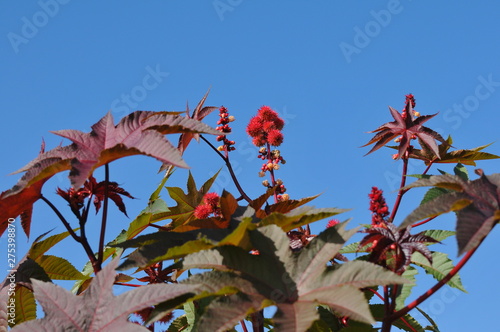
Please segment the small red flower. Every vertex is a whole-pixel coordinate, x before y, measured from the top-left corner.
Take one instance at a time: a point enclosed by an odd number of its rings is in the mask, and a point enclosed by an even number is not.
[[[221,212],[219,204],[220,197],[217,193],[213,192],[214,193],[207,193],[203,198],[202,204],[197,206],[194,211],[194,216],[199,219],[205,219],[211,216],[217,217],[221,215]]]
[[[212,212],[213,209],[208,205],[206,205],[202,204],[202,205],[197,206],[194,211],[194,216],[199,219],[205,219],[209,217]]]
[[[331,219],[328,223],[326,227],[327,228],[333,227],[341,222],[337,219]]]
[[[219,201],[220,198],[218,194],[214,192],[210,193],[208,193],[204,196],[203,201],[204,201],[206,205],[208,205],[212,207],[216,207],[218,205]]]
[[[262,106],[258,111],[257,115],[252,118],[247,126],[246,131],[252,138],[253,145],[262,146],[268,143],[274,146],[279,146],[283,141],[283,136],[281,132],[284,126],[284,120],[279,117],[278,113],[273,110],[268,106]]]
[[[268,132],[268,141],[270,145],[277,146],[281,145],[283,141],[283,135],[279,130],[275,129],[272,130]]]

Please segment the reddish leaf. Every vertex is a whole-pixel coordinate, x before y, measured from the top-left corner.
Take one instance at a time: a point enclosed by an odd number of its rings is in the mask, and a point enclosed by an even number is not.
[[[465,181],[458,176],[447,175],[433,176],[427,179],[420,179],[405,188],[409,188],[425,186],[431,186],[452,189],[452,191],[440,195],[434,199],[422,204],[409,215],[405,219],[399,227],[403,228],[414,223],[415,221],[430,217],[436,216],[449,211],[456,211],[457,217],[456,235],[460,255],[476,247],[491,230],[500,218],[500,174],[495,174],[487,176],[483,174],[482,170],[475,170],[480,178],[473,181]]]
[[[59,147],[44,153],[17,172],[27,171],[31,173],[24,183],[18,184],[15,190],[22,190],[23,188],[63,170],[70,169],[70,179],[73,187],[79,188],[96,168],[112,161],[126,156],[142,154],[153,157],[165,163],[180,167],[188,168],[187,164],[183,161],[180,152],[162,135],[170,133],[195,132],[204,132],[217,135],[219,132],[200,122],[174,114],[170,114],[141,111],[136,111],[125,117],[115,126],[110,112],[93,126],[91,133],[84,133],[77,130],[62,130],[53,132],[74,142],[70,146]],[[33,172],[34,167],[37,171]]]
[[[189,113],[190,111],[188,105],[186,105],[186,117],[200,121],[201,121],[208,115],[212,112],[218,109],[217,107],[209,106],[203,107],[205,101],[209,93],[209,89],[199,102],[190,117]],[[178,148],[182,153],[187,147],[190,143],[193,138],[199,141],[199,133],[194,133],[188,132],[181,135],[179,139]]]
[[[36,183],[31,186],[25,188],[13,195],[11,194],[11,190],[8,190],[0,194],[0,237],[8,226],[8,219],[17,217],[17,216],[21,215],[21,224],[25,233],[29,238],[30,231],[32,208],[33,210],[33,205],[41,196],[41,189],[45,181],[45,180]]]
[[[435,140],[437,140],[446,145],[446,141],[436,132],[428,128],[423,126],[423,123],[434,117],[437,113],[432,115],[416,116],[413,107],[414,100],[412,95],[408,95],[405,109],[402,114],[393,108],[389,106],[390,112],[395,121],[386,123],[370,133],[377,133],[365,146],[375,143],[371,150],[366,154],[369,154],[379,149],[393,139],[398,138],[399,142],[398,153],[397,157],[400,158],[404,156],[405,152],[409,150],[411,140],[417,138],[422,147],[430,151],[439,159],[440,157],[439,150]]]
[[[58,135],[70,139],[73,143],[67,146],[59,146],[45,153],[43,147],[40,155],[17,172],[26,172],[18,183],[11,189],[4,192],[0,195],[0,236],[6,228],[8,218],[14,218],[21,215],[24,230],[28,235],[31,221],[31,214],[33,203],[40,197],[43,184],[52,176],[61,171],[70,170],[69,177],[74,188],[80,188],[96,168],[117,159],[127,156],[140,154],[154,157],[164,163],[182,167],[188,167],[182,158],[180,152],[162,135],[170,133],[206,133],[218,135],[218,131],[198,121],[175,114],[140,111],[136,111],[123,118],[116,126],[110,112],[93,126],[91,133],[84,133],[77,130],[64,130],[53,132]],[[117,194],[126,195],[118,186],[110,198],[121,208],[121,199]]]

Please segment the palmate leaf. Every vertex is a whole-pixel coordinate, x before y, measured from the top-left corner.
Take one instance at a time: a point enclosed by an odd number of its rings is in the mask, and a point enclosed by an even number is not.
[[[478,245],[491,230],[498,220],[500,220],[500,205],[499,201],[500,185],[500,174],[495,174],[487,176],[483,174],[481,170],[475,171],[480,175],[479,179],[471,181],[465,181],[459,176],[454,176],[447,174],[418,180],[406,187],[407,188],[426,186],[433,186],[441,188],[451,189],[450,193],[444,193],[436,198],[421,205],[406,217],[399,229],[406,227],[421,219],[437,216],[446,212],[455,211],[457,216],[456,234],[458,245],[459,255],[472,249]]]
[[[186,117],[199,121],[201,121],[208,115],[212,112],[218,109],[217,107],[209,106],[204,107],[204,103],[208,96],[210,90],[209,89],[199,102],[196,107],[193,111],[191,115],[189,115],[190,111],[188,105],[186,105]],[[179,138],[178,147],[182,154],[190,143],[193,138],[197,141],[199,141],[199,134],[191,132],[184,132]]]
[[[179,187],[167,187],[170,196],[178,205],[169,208],[169,212],[165,213],[162,217],[162,219],[172,219],[172,222],[169,228],[173,229],[196,219],[194,212],[195,208],[202,203],[204,195],[207,194],[220,171],[220,170],[210,178],[198,189],[197,189],[195,181],[191,173],[189,173],[187,184],[187,194]]]
[[[0,236],[5,229],[7,218],[13,218],[23,213],[30,215],[33,203],[40,197],[41,188],[44,182],[55,174],[70,169],[69,177],[73,188],[79,188],[96,168],[120,158],[133,155],[144,155],[153,157],[165,164],[188,168],[187,164],[182,159],[181,154],[164,136],[165,134],[191,132],[198,133],[221,134],[218,131],[198,121],[175,114],[158,113],[145,111],[136,111],[125,117],[116,125],[110,112],[93,126],[91,133],[86,133],[76,130],[62,130],[53,132],[72,141],[71,145],[57,147],[40,155],[17,172],[26,172],[19,182],[11,189],[3,193],[0,197],[0,205],[2,213],[0,217]],[[29,234],[29,226],[31,219],[27,217],[24,227],[26,233]],[[12,202],[23,202],[16,204]]]
[[[285,233],[276,225],[265,226],[250,232],[253,247],[259,251],[259,255],[252,255],[240,248],[232,246],[222,246],[188,255],[178,264],[181,269],[199,268],[226,271],[235,271],[242,278],[251,283],[251,287],[242,285],[240,291],[250,298],[266,305],[276,305],[277,311],[274,317],[275,331],[305,331],[319,318],[317,310],[318,304],[325,304],[343,316],[368,323],[374,322],[365,297],[360,288],[378,285],[407,283],[407,280],[379,266],[368,262],[354,261],[343,264],[336,268],[328,267],[327,263],[336,255],[345,242],[356,230],[346,231],[343,223],[322,232],[296,255],[289,248],[289,240]],[[259,306],[252,309],[259,310]]]
[[[190,293],[195,293],[198,287],[197,285],[160,284],[143,286],[139,289],[132,290],[115,297],[112,292],[112,286],[115,280],[115,274],[114,270],[119,260],[114,260],[101,270],[91,284],[89,289],[81,296],[76,296],[56,285],[33,280],[35,297],[42,306],[46,316],[42,319],[29,321],[13,327],[12,332],[33,331],[139,331],[149,331],[145,327],[129,322],[128,317],[131,313],[166,300]]]
[[[390,112],[395,121],[386,123],[370,133],[377,133],[365,146],[375,143],[371,150],[366,154],[369,154],[379,149],[395,138],[401,137],[400,143],[398,147],[398,153],[397,157],[401,158],[408,149],[413,137],[418,138],[420,145],[430,151],[439,160],[440,154],[436,140],[443,144],[447,144],[441,135],[427,127],[423,126],[424,123],[438,114],[415,117],[411,102],[407,102],[405,110],[406,116],[404,117],[396,110],[389,106]]]

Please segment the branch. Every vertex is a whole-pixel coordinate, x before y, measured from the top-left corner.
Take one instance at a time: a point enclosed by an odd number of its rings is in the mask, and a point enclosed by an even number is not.
[[[86,238],[77,235],[73,230],[70,225],[64,217],[60,212],[48,199],[41,195],[41,199],[52,209],[62,222],[65,227],[74,240],[82,245],[88,257],[91,262],[94,269],[94,272],[98,272],[97,266],[97,262],[94,254]]]
[[[227,155],[227,157],[225,156],[219,151],[202,135],[199,136],[223,159],[230,173],[232,179],[237,189],[241,195],[248,203],[252,203],[252,200],[244,191],[239,183],[238,179],[237,179],[231,164]]]
[[[399,192],[393,207],[392,212],[390,216],[390,220],[393,222],[397,212],[403,196],[406,192],[408,190],[405,190],[401,189],[405,186],[408,166],[408,159],[406,155],[402,158],[403,162],[403,168],[402,175]]]

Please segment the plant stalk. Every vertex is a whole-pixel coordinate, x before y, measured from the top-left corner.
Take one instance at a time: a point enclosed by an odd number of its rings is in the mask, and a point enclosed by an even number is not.
[[[88,257],[92,264],[95,273],[99,272],[97,261],[95,256],[88,242],[86,237],[78,236],[73,230],[70,225],[64,217],[60,212],[48,199],[41,195],[41,199],[52,209],[61,221],[69,233],[75,241],[81,244],[85,251]]]
[[[105,178],[104,183],[105,181],[104,196],[103,203],[102,218],[100,236],[98,251],[98,256],[97,261],[99,270],[102,270],[102,265],[104,253],[104,247],[105,235],[107,220],[108,205],[109,187],[109,165],[108,163],[104,165],[105,167]]]
[[[199,136],[223,159],[230,173],[232,179],[237,189],[243,198],[244,199],[249,203],[251,203],[252,199],[245,193],[240,184],[235,174],[229,159],[229,155],[225,156],[213,146],[213,144],[208,141],[203,135]]]

